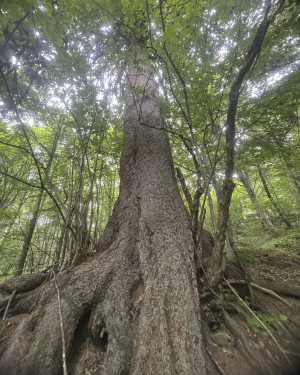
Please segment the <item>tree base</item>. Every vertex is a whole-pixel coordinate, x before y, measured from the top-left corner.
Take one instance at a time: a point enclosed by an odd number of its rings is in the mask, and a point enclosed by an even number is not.
[[[206,374],[219,374],[248,375],[261,374],[296,374],[299,358],[300,318],[300,299],[289,297],[289,301],[294,305],[293,309],[274,297],[256,289],[254,293],[255,300],[254,313],[261,313],[267,316],[287,316],[287,321],[281,321],[282,326],[277,326],[275,319],[268,327],[275,330],[274,335],[284,349],[293,366],[287,362],[286,358],[269,335],[263,336],[263,327],[256,326],[253,319],[249,326],[249,316],[238,301],[236,297],[225,284],[213,294],[199,276],[199,289],[202,308],[202,331],[205,350]],[[68,288],[70,296],[76,296],[81,288],[81,298],[85,299],[85,304],[80,303],[81,311],[76,312],[77,319],[74,319],[74,305],[70,306],[73,311],[73,319],[64,320],[65,333],[68,338],[68,330],[73,332],[68,349],[67,366],[68,373],[75,375],[84,373],[107,374],[107,358],[112,355],[119,362],[118,351],[109,349],[111,327],[105,321],[103,305],[93,303],[97,284],[105,286],[104,278],[111,285],[112,281],[110,267],[102,268],[104,279],[88,284],[91,293],[82,290],[83,280],[79,281],[78,276],[89,275],[89,279],[97,279],[90,274],[96,269],[104,255],[100,254],[92,261],[62,273],[56,277],[61,289]],[[9,353],[16,353],[26,359],[35,348],[41,352],[41,362],[43,367],[48,360],[42,356],[46,348],[34,346],[35,331],[40,335],[39,320],[49,313],[55,323],[59,320],[58,308],[56,303],[57,297],[53,287],[53,279],[40,286],[36,287],[37,274],[11,279],[1,287],[2,301],[9,296],[8,292],[19,285],[17,293],[9,308],[9,318],[1,322],[0,327],[1,334],[0,353],[2,364],[1,374],[39,374],[39,368],[25,365],[18,357],[10,355],[11,360],[7,360]],[[138,275],[133,272],[129,279],[134,280],[131,290],[127,285],[125,289],[130,291],[129,316],[126,325],[133,328],[139,317],[141,300],[145,288]],[[250,297],[246,286],[233,283],[240,297],[244,300]],[[228,277],[241,277],[240,269],[231,264],[226,271]],[[53,338],[49,337],[45,342],[48,348],[53,339],[61,341],[61,331],[55,331]],[[55,369],[52,365],[50,374],[60,373],[61,367]],[[60,359],[62,354],[60,345],[56,354]],[[29,292],[27,284],[35,289]],[[252,323],[259,332],[253,332]],[[2,314],[7,304],[2,304]],[[51,300],[54,309],[49,309]],[[122,373],[120,368],[113,373]],[[125,336],[123,345],[127,345]],[[132,352],[127,354],[129,359]],[[63,291],[62,298],[66,298]],[[40,307],[34,310],[35,305]],[[51,313],[45,309],[45,305]]]

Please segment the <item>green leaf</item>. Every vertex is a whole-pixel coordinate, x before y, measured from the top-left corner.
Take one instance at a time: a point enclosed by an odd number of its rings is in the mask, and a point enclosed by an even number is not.
[[[288,317],[286,315],[280,314],[279,317],[282,321],[287,321],[288,319]]]

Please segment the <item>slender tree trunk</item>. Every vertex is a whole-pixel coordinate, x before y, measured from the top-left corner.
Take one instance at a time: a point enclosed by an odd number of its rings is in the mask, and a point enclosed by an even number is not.
[[[199,227],[204,223],[199,223],[199,214],[200,198],[204,191],[204,187],[200,185],[200,180],[198,177],[198,185],[194,194],[194,195],[193,199],[189,191],[184,178],[181,172],[180,168],[176,168],[177,176],[180,183],[188,204],[190,212],[192,224],[192,232],[195,244],[196,246],[198,242],[198,234],[200,229]]]
[[[293,163],[289,162],[287,164],[288,170],[286,174],[289,184],[291,192],[295,199],[298,208],[300,211],[300,182],[298,185],[298,181],[297,177],[298,175],[294,167]]]
[[[211,195],[210,190],[209,188],[208,193],[208,198],[210,213],[212,224],[213,228],[214,236],[216,235],[216,221],[214,209]]]
[[[22,274],[27,255],[30,247],[34,231],[37,223],[44,190],[40,191],[40,192],[35,204],[35,208],[26,233],[24,242],[18,262],[17,270],[15,271],[15,275],[20,275]],[[49,153],[49,159],[45,168],[44,171],[51,184],[51,181],[49,178],[48,173],[52,165],[53,160],[62,128],[62,123],[60,123],[57,128],[56,131],[51,151]],[[24,129],[23,131],[31,149],[31,145],[26,135],[26,131]],[[34,153],[32,151],[33,158],[35,159]]]
[[[241,91],[241,87],[246,74],[247,74],[261,50],[265,35],[270,24],[269,12],[272,5],[268,4],[264,17],[258,28],[252,43],[245,57],[243,65],[239,71],[235,80],[230,89],[226,123],[226,159],[225,176],[222,187],[221,199],[219,207],[216,239],[214,245],[210,267],[208,273],[209,284],[214,288],[221,282],[226,265],[226,255],[224,252],[229,215],[229,210],[233,191],[235,186],[233,182],[235,143],[235,137],[236,117],[239,98]]]
[[[29,223],[28,229],[25,236],[24,242],[18,262],[17,269],[15,272],[15,275],[20,275],[22,274],[26,259],[30,246],[34,231],[37,223],[40,210],[41,202],[42,202],[43,192],[41,191],[36,201],[34,211],[32,215],[32,217]]]
[[[287,164],[287,165],[291,172],[291,174],[290,174],[293,180],[293,181],[299,192],[300,194],[300,174],[297,172],[294,164],[293,161],[289,160]]]
[[[229,260],[236,260],[236,258],[234,248],[234,244],[233,233],[232,228],[230,215],[229,214],[228,221],[228,222],[226,234],[226,245],[225,243],[226,249],[226,258]]]
[[[1,240],[0,245],[0,250],[2,250],[6,241],[7,240],[12,229],[15,223],[15,221],[20,212],[20,210],[25,202],[26,192],[21,199],[19,203],[18,208],[14,217],[11,221],[8,227],[6,229],[5,227],[5,232]]]
[[[254,189],[249,176],[248,172],[244,171],[239,173],[239,178],[246,190],[251,201],[255,207],[257,215],[259,218],[263,227],[264,228],[275,235],[277,232],[277,230],[274,226],[268,215],[262,210],[257,199]]]
[[[87,205],[89,206],[90,204],[90,208],[89,223],[87,231],[87,235],[85,239],[84,248],[86,249],[90,246],[89,242],[92,241],[92,227],[94,216],[95,209],[94,204],[94,191],[95,179],[97,167],[98,162],[99,154],[97,154],[94,168],[94,172],[92,174],[88,160],[88,158],[86,155],[88,165],[88,169],[90,178],[90,188],[89,195],[87,201]]]
[[[300,193],[297,188],[290,174],[288,173],[286,173],[286,177],[287,177],[290,188],[290,190],[294,198],[298,208],[300,209]]]
[[[265,178],[263,174],[262,170],[260,166],[256,167],[258,168],[259,175],[263,185],[266,193],[270,201],[280,216],[283,221],[286,225],[286,226],[288,230],[291,226],[291,225],[287,218],[280,208],[278,204],[271,194]]]
[[[205,154],[203,154],[203,158],[204,164],[209,175],[212,175],[212,182],[214,187],[217,200],[217,206],[218,214],[220,211],[220,207],[222,187],[212,172],[210,167],[209,162]],[[233,239],[232,228],[230,224],[230,213],[228,213],[228,221],[226,233],[226,240],[225,244],[226,250],[226,258],[230,260],[234,260],[235,258],[233,247]],[[214,232],[214,236],[216,239],[217,233],[217,223],[214,212],[213,207],[213,205],[210,192],[208,192],[208,198],[209,206],[213,224]]]
[[[168,137],[163,128],[156,88],[150,68],[138,69],[130,66],[127,77],[133,90],[137,89],[138,93],[127,98],[124,131],[124,143],[120,166],[120,192],[111,218],[98,244],[99,254],[91,261],[57,275],[56,280],[61,297],[60,306],[53,282],[44,286],[34,313],[27,317],[17,329],[6,352],[1,356],[0,373],[56,375],[62,370],[61,354],[62,350],[61,333],[58,311],[62,314],[66,354],[70,352],[76,327],[81,319],[89,314],[89,332],[95,349],[101,350],[104,357],[101,374],[110,375],[130,374],[135,375],[151,374],[170,375],[205,375],[205,367],[201,332],[199,299],[194,260],[194,245],[189,214],[185,208],[177,186]],[[19,352],[26,352],[26,356],[19,360]],[[107,345],[101,346],[104,337]]]

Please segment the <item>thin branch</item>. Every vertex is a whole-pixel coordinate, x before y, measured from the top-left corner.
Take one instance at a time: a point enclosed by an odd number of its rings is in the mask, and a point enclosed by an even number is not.
[[[29,186],[35,188],[43,190],[45,190],[43,186],[40,186],[33,184],[30,183],[15,176],[9,174],[0,170],[0,174],[4,175],[16,180]]]
[[[9,309],[11,303],[16,293],[16,288],[11,295],[8,301],[3,317],[3,320],[5,320]]]
[[[187,186],[184,178],[180,169],[180,168],[177,167],[176,169],[177,175],[178,178],[183,191],[185,196],[188,203],[191,214],[193,213],[194,207],[193,200]]]
[[[175,166],[176,164],[177,166],[182,168],[193,173],[193,174],[197,174],[197,171],[193,170],[182,165],[176,162],[174,162]]]
[[[218,363],[214,358],[214,357],[210,351],[209,351],[208,347],[205,347],[206,350],[208,355],[209,356],[211,360],[214,364],[218,371],[221,375],[226,375],[225,373]]]
[[[223,278],[224,280],[231,290],[235,295],[238,299],[243,305],[260,324],[263,327],[273,340],[280,350],[285,357],[288,363],[292,366],[292,364],[286,353],[275,338],[271,331],[269,329],[257,316],[245,302],[238,294],[235,290],[228,282],[224,276]]]
[[[20,125],[25,138],[30,150],[33,159],[37,169],[41,185],[41,188],[46,191],[46,192],[53,201],[59,212],[64,222],[66,224],[66,220],[64,215],[57,201],[54,197],[52,193],[45,187],[43,179],[41,174],[41,170],[39,164],[40,164],[35,154],[26,130],[26,126],[23,122],[20,115],[18,108],[14,101],[13,97],[11,93],[5,76],[1,69],[1,74],[5,83],[6,88],[12,105],[15,111],[16,116],[18,121]],[[69,228],[74,236],[75,238],[75,233],[71,227],[69,227]]]
[[[63,374],[66,375],[67,375],[66,356],[66,348],[64,330],[63,325],[63,321],[61,304],[61,300],[59,287],[58,287],[54,270],[52,270],[53,274],[55,287],[57,292],[58,308],[59,315],[60,321],[61,336],[62,344],[62,354],[63,370]]]
[[[19,149],[23,151],[32,156],[31,152],[27,149],[24,147],[16,145],[6,142],[0,140],[0,144],[1,144],[11,147]]]
[[[291,304],[286,300],[280,296],[275,292],[269,289],[262,287],[261,286],[251,282],[252,283],[250,283],[252,287],[265,293],[270,295],[275,298],[279,300],[286,305],[291,308],[293,308],[293,305]],[[228,280],[228,283],[231,284],[243,284],[241,285],[247,284],[247,282],[243,280]]]
[[[1,55],[6,46],[16,31],[20,26],[22,23],[30,13],[31,12],[26,12],[24,16],[18,21],[16,22],[16,26],[14,28],[9,34],[5,41],[5,42],[2,47],[0,51],[0,55]]]

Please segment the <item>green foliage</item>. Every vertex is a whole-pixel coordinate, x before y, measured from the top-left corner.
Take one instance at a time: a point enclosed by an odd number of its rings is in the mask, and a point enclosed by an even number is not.
[[[229,90],[243,61],[263,14],[261,1],[255,0],[238,2],[215,0],[166,1],[114,0],[62,0],[55,2],[48,0],[2,0],[0,8],[0,87],[1,91],[0,142],[0,171],[7,173],[0,175],[0,231],[4,240],[0,243],[0,273],[13,272],[20,251],[38,192],[34,186],[44,185],[48,192],[44,196],[39,220],[26,266],[28,271],[55,261],[62,242],[66,252],[71,250],[73,240],[64,223],[64,219],[77,230],[83,222],[87,223],[93,246],[106,224],[118,192],[118,163],[122,146],[122,127],[126,97],[126,69],[129,63],[154,65],[162,96],[161,107],[169,133],[175,162],[181,167],[192,194],[198,185],[196,169],[190,150],[200,155],[201,184],[210,186],[213,209],[217,218],[218,196],[216,190],[221,185],[224,173],[225,127]],[[280,230],[282,225],[262,187],[257,171],[257,165],[261,165],[267,177],[271,191],[281,206],[293,218],[293,224],[297,223],[299,212],[288,178],[289,165],[292,161],[296,172],[300,171],[299,148],[299,91],[300,77],[297,65],[299,55],[296,2],[287,2],[268,31],[261,53],[243,88],[237,118],[236,172],[248,171],[261,209],[269,214]],[[266,237],[257,218],[257,211],[237,177],[231,208],[231,220],[234,233],[240,243],[238,249],[245,264],[256,260],[247,250],[254,237],[257,244]],[[203,194],[200,202],[206,209],[205,225],[213,232],[213,222],[207,197]]]
[[[283,231],[279,235],[275,237],[271,237],[259,245],[257,249],[267,251],[274,253],[279,253],[284,254],[288,256],[298,256],[299,250],[299,241],[300,237],[298,228],[297,230]]]
[[[286,315],[281,314],[280,313],[278,317],[274,317],[268,316],[260,312],[255,312],[255,314],[259,319],[265,326],[265,327],[258,321],[255,317],[248,317],[247,320],[248,323],[256,334],[260,334],[265,337],[269,337],[269,332],[265,330],[266,326],[273,335],[275,333],[281,335],[281,329],[283,326],[282,322],[286,322],[288,319]]]

